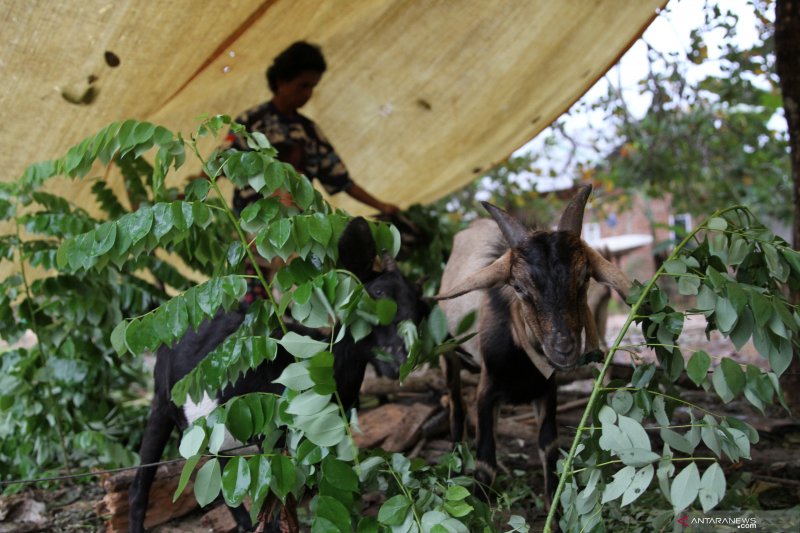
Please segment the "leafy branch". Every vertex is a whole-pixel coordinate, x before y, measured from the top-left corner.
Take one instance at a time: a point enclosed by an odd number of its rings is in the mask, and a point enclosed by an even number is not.
[[[749,402],[761,410],[776,397],[783,402],[777,377],[788,367],[800,322],[797,310],[786,302],[782,287],[800,284],[800,254],[756,222],[747,208],[737,206],[717,211],[679,243],[648,283],[634,287],[630,312],[599,373],[569,451],[559,466],[561,473],[552,508],[548,514],[545,530],[550,532],[560,502],[564,515],[561,521],[562,529],[591,528],[601,517],[599,506],[622,497],[622,506],[629,504],[645,492],[655,475],[661,491],[677,513],[698,498],[705,511],[717,505],[725,494],[725,477],[716,460],[726,454],[733,462],[749,455],[750,446],[758,441],[757,431],[736,418],[716,416],[706,410],[658,390],[653,365],[638,365],[630,387],[604,386],[603,379],[632,322],[640,322],[648,345],[655,351],[662,368],[662,380],[667,387],[685,371],[695,384],[713,388],[725,404],[743,392]],[[677,279],[680,294],[697,298],[694,312],[705,315],[709,330],[717,329],[740,347],[752,337],[760,353],[768,359],[774,372],[764,372],[750,364],[745,373],[740,365],[724,357],[709,379],[710,356],[697,350],[685,365],[677,340],[682,330],[684,314],[673,309],[656,283],[666,275]],[[667,412],[667,402],[685,404],[706,413],[700,424],[690,410],[691,422],[685,435],[676,432]],[[655,453],[641,420],[648,415],[655,417],[665,447],[662,454]],[[626,465],[614,474],[613,482],[605,482],[602,468],[619,463]],[[701,440],[717,456],[713,458],[693,456]],[[715,461],[701,477],[694,461]],[[691,461],[676,477],[673,462]],[[676,458],[673,449],[691,457]],[[590,417],[602,425],[587,423]]]

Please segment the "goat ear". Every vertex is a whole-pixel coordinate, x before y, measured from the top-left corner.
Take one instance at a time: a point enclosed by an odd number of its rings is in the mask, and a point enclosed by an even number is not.
[[[511,260],[511,251],[509,250],[504,254],[492,263],[468,277],[460,284],[443,293],[441,293],[434,298],[437,300],[443,300],[455,298],[476,290],[487,289],[502,283],[507,282],[510,276]]]
[[[573,233],[577,235],[581,235],[583,217],[586,203],[592,191],[592,185],[586,185],[580,189],[570,201],[562,214],[558,227],[558,231],[565,231]]]
[[[599,282],[610,287],[616,291],[625,302],[627,298],[631,284],[626,275],[615,265],[606,259],[598,252],[589,246],[585,245],[587,252],[589,265],[592,273],[592,277]]]
[[[503,210],[487,202],[482,202],[483,206],[490,214],[496,222],[501,230],[509,246],[513,248],[522,245],[527,237],[528,231],[522,224]]]
[[[362,217],[355,217],[348,223],[338,241],[339,263],[346,269],[354,273],[359,279],[364,280],[369,278],[376,255],[376,246],[368,222]]]

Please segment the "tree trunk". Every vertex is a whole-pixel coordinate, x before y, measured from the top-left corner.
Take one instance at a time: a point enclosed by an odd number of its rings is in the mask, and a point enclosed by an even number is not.
[[[776,0],[775,33],[776,64],[783,96],[785,114],[788,128],[791,159],[791,172],[793,180],[794,200],[793,245],[795,249],[800,249],[800,0]],[[787,401],[795,416],[800,412],[800,359],[796,352],[792,362],[781,382]],[[800,295],[794,293],[791,298],[794,303],[800,302]]]

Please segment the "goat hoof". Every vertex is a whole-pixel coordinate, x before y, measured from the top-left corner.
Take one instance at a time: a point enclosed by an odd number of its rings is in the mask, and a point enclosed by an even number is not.
[[[475,480],[475,484],[473,488],[473,495],[482,501],[488,502],[490,498],[491,487],[492,487],[496,473],[495,469],[489,465],[482,462],[478,462],[474,476]]]

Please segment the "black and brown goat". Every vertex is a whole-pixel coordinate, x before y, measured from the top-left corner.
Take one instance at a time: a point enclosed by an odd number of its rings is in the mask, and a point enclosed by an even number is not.
[[[592,187],[586,186],[578,191],[566,208],[555,231],[529,229],[500,209],[487,203],[483,204],[494,219],[480,219],[455,236],[453,250],[443,275],[439,299],[452,333],[466,313],[478,310],[477,335],[461,347],[480,361],[481,370],[477,402],[477,481],[488,486],[493,482],[497,467],[494,428],[501,401],[516,404],[532,402],[536,411],[539,428],[539,449],[545,471],[545,499],[548,505],[556,486],[557,435],[556,420],[556,382],[552,375],[554,370],[567,371],[577,365],[581,356],[596,351],[601,344],[587,301],[587,293],[591,279],[615,289],[624,299],[630,284],[624,274],[580,238],[584,208]],[[448,357],[445,362],[451,401],[451,435],[456,442],[464,437],[464,412],[456,357]]]
[[[375,298],[392,298],[397,304],[397,311],[391,325],[374,327],[370,335],[358,342],[347,336],[334,346],[334,374],[340,399],[346,409],[356,406],[367,363],[373,363],[384,376],[397,377],[400,364],[404,361],[406,353],[404,342],[396,327],[402,320],[410,320],[418,324],[426,310],[418,288],[409,283],[399,271],[391,258],[384,255],[383,272],[372,272],[377,253],[369,226],[363,218],[356,218],[348,224],[338,242],[340,264],[358,276],[371,296]],[[171,401],[170,394],[174,384],[199,364],[201,360],[239,328],[245,319],[243,310],[219,314],[211,320],[203,323],[197,331],[189,331],[172,348],[164,346],[158,350],[154,372],[155,392],[140,452],[141,463],[146,464],[158,462],[175,426],[182,431],[196,419],[209,413],[212,409],[236,396],[254,392],[282,393],[283,385],[272,383],[294,359],[280,347],[276,359],[262,364],[219,392],[215,400],[207,396],[198,404],[188,403],[181,409]],[[129,532],[143,532],[150,488],[157,467],[139,469],[129,491]],[[242,506],[231,510],[241,531],[251,528],[249,516]],[[374,358],[375,348],[391,355],[392,361]],[[289,326],[298,333],[307,334],[314,331],[298,326]]]

